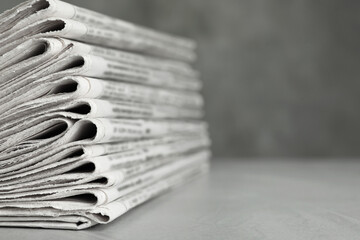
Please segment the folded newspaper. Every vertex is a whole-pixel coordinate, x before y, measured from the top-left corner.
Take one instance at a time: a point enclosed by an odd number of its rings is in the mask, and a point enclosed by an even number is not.
[[[0,21],[0,226],[31,227],[70,229],[84,229],[97,224],[109,223],[133,208],[207,171],[210,155],[207,125],[203,120],[203,99],[199,92],[202,86],[198,73],[191,65],[195,58],[195,43],[190,40],[176,37],[132,24],[57,0],[31,0],[1,14]]]

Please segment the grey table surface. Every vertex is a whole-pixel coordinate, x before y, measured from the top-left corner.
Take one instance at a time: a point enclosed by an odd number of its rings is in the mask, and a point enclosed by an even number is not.
[[[13,228],[0,228],[0,239],[76,239],[80,240],[85,239],[179,239],[183,240],[190,239],[301,239],[360,239],[360,161],[343,160],[312,160],[250,160],[218,159],[213,162],[210,174],[178,189],[151,201],[125,215],[109,225],[100,225],[88,230],[80,231],[71,231]]]

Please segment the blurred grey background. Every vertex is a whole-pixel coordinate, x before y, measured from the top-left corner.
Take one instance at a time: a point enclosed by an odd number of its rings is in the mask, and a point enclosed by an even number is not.
[[[199,44],[199,59],[196,65],[200,70],[205,83],[204,92],[206,103],[207,120],[210,124],[215,156],[285,157],[360,157],[360,80],[360,13],[360,1],[348,0],[184,0],[82,0],[69,0],[68,2],[116,17],[163,31],[196,39]],[[21,2],[21,0],[1,0],[0,10],[5,10]]]

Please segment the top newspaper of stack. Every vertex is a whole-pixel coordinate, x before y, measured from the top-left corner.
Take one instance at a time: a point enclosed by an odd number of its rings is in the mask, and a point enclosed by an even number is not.
[[[82,8],[57,0],[32,0],[21,4],[7,11],[0,15],[0,55],[2,55],[9,49],[20,44],[30,37],[49,37],[56,36],[102,46],[137,52],[144,54],[189,62],[193,61],[195,57],[194,51],[195,45],[193,41],[172,36],[142,27]]]

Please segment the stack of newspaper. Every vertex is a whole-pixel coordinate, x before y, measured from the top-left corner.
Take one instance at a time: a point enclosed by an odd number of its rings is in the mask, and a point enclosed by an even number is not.
[[[201,120],[203,116],[203,100],[199,93],[202,86],[198,74],[190,65],[195,58],[195,44],[191,41],[154,31],[56,0],[33,0],[24,3],[0,15],[0,214],[0,226],[16,226],[73,229],[84,229],[99,223],[108,223],[133,208],[158,195],[206,171],[210,154],[208,149],[210,144],[207,132],[207,125]]]

